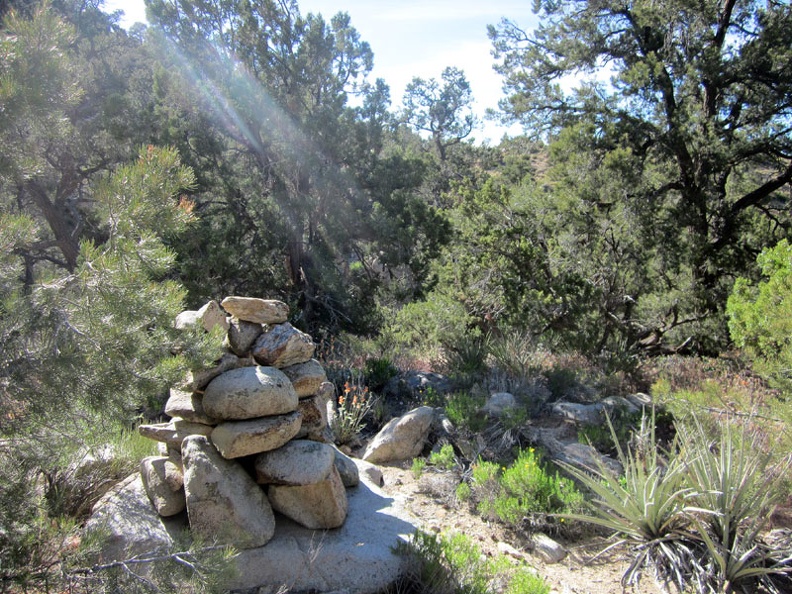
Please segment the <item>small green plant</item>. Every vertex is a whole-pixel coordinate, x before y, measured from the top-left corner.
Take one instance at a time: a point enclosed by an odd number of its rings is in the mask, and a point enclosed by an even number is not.
[[[489,350],[489,343],[484,337],[470,337],[465,340],[453,343],[453,346],[445,348],[446,353],[447,365],[452,376],[463,382],[482,375],[487,369],[486,361]]]
[[[475,432],[482,430],[487,420],[482,416],[478,414],[485,401],[484,395],[474,395],[468,392],[456,392],[449,395],[445,409],[446,414],[451,422],[458,427],[466,427]]]
[[[411,467],[411,471],[413,476],[416,480],[420,479],[423,473],[427,463],[425,458],[418,457],[413,459]]]
[[[364,419],[371,410],[377,399],[371,395],[367,387],[358,380],[345,382],[343,392],[338,398],[336,409],[329,420],[329,424],[337,444],[349,443],[358,437],[360,433],[366,426]]]
[[[429,457],[429,463],[438,468],[446,470],[452,470],[457,466],[457,462],[453,447],[451,444],[444,444],[441,448],[439,452],[432,452]]]
[[[379,391],[388,381],[399,373],[399,371],[388,358],[380,357],[382,358],[370,358],[366,360],[364,372],[367,384],[372,390]]]
[[[408,583],[403,585],[397,591],[414,591],[429,594],[487,594],[494,591],[497,583],[498,590],[513,594],[548,594],[550,589],[544,580],[523,564],[516,566],[501,554],[491,559],[483,556],[479,547],[467,536],[461,534],[439,535],[430,534],[419,530],[414,533],[410,541],[397,546],[397,552],[407,557],[409,564]],[[507,584],[505,590],[500,587],[503,583]]]
[[[456,498],[460,501],[468,501],[472,494],[472,490],[469,483],[465,482],[461,482],[457,487],[455,492]]]
[[[483,515],[496,517],[502,521],[514,525],[518,525],[529,516],[562,513],[571,513],[580,509],[582,502],[582,496],[572,481],[555,473],[548,472],[533,448],[520,451],[516,461],[508,467],[502,467],[490,462],[479,462],[473,466],[471,487],[474,495],[478,501],[477,509]]]
[[[419,398],[422,405],[434,407],[441,407],[445,406],[446,402],[444,395],[431,386],[426,386],[428,387],[419,390]]]
[[[504,590],[504,594],[550,594],[551,588],[540,575],[537,574],[532,568],[521,567],[513,571],[507,588]]]
[[[528,378],[539,374],[547,354],[541,348],[537,347],[535,337],[528,332],[513,329],[505,331],[490,343],[490,354],[496,366],[516,378]]]

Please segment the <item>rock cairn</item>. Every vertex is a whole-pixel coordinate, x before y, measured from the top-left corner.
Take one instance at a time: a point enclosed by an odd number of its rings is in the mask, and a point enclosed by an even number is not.
[[[357,466],[333,446],[327,420],[327,403],[335,392],[320,363],[314,359],[313,339],[287,322],[288,307],[280,301],[228,296],[220,305],[213,301],[197,311],[182,312],[175,321],[178,328],[201,324],[207,332],[219,325],[226,331],[224,356],[211,368],[191,371],[184,386],[172,389],[164,411],[172,419],[166,423],[140,426],[140,434],[160,442],[161,456],[144,458],[140,466],[145,490],[158,513],[165,518],[186,511],[193,535],[206,541],[246,548],[262,547],[274,536],[275,522],[273,510],[310,529],[330,529],[340,527],[346,519],[348,505],[345,488],[358,483]]]

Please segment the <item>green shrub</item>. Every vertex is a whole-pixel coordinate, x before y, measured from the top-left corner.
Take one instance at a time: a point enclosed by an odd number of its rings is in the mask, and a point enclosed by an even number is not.
[[[782,240],[773,248],[763,250],[756,259],[765,280],[755,285],[745,278],[737,278],[727,304],[730,335],[739,348],[743,348],[754,361],[758,370],[787,392],[792,390],[792,296],[792,247],[786,240]]]
[[[444,346],[446,364],[449,374],[456,379],[458,384],[471,385],[487,371],[487,358],[489,350],[489,342],[484,338],[479,336],[467,337],[460,342]]]
[[[429,594],[486,594],[495,591],[496,584],[506,583],[505,592],[512,594],[547,594],[550,590],[544,580],[523,564],[516,565],[502,555],[491,558],[485,557],[477,545],[467,536],[461,534],[439,535],[429,534],[419,530],[413,534],[410,541],[397,546],[397,553],[407,557],[409,570],[406,579],[408,583],[396,587],[396,592],[411,591]]]
[[[366,360],[364,371],[366,382],[370,389],[374,391],[379,391],[388,381],[399,373],[399,371],[388,358],[380,357],[382,358],[370,358]]]
[[[482,430],[486,423],[486,420],[483,415],[478,414],[480,409],[485,405],[485,396],[476,394],[476,395],[466,392],[455,392],[448,396],[445,408],[445,412],[451,422],[458,427],[466,427],[475,432]]]
[[[555,473],[548,472],[537,456],[534,448],[521,450],[515,462],[508,467],[502,467],[490,462],[479,462],[473,466],[471,486],[474,495],[478,501],[477,510],[484,515],[494,516],[502,521],[514,525],[520,525],[524,519],[534,515],[539,515],[574,512],[580,509],[582,497],[572,481]]]
[[[429,457],[429,463],[441,469],[448,470],[452,470],[457,466],[457,462],[453,447],[451,444],[444,444],[441,448],[439,452],[432,452]]]
[[[545,360],[549,356],[545,351],[537,347],[535,338],[529,332],[516,330],[506,330],[499,336],[491,341],[489,351],[496,367],[506,372],[512,377],[524,379],[539,375]]]
[[[457,487],[455,493],[457,499],[461,501],[465,501],[469,500],[472,494],[472,490],[468,482],[461,482]]]

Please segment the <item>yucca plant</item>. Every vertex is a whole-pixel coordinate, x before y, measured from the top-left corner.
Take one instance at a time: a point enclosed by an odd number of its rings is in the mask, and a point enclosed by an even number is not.
[[[767,550],[756,540],[766,526],[779,492],[778,478],[783,474],[770,467],[771,455],[763,451],[758,434],[743,429],[736,435],[731,423],[724,423],[714,439],[710,438],[705,427],[694,417],[689,424],[678,426],[678,433],[686,451],[686,481],[694,490],[695,512],[692,518],[693,526],[706,551],[700,568],[705,572],[697,580],[713,592],[754,591],[758,580],[769,591],[775,590],[769,576],[790,570],[785,565],[790,559],[770,561]]]
[[[687,502],[693,490],[685,483],[685,467],[677,440],[665,451],[658,445],[655,436],[654,414],[642,418],[639,430],[632,444],[625,449],[620,445],[610,419],[608,423],[623,471],[622,477],[600,461],[595,468],[583,469],[561,462],[562,467],[592,492],[594,498],[589,501],[593,516],[571,514],[563,516],[614,530],[621,538],[614,546],[626,543],[633,545],[636,555],[621,580],[624,587],[637,585],[645,569],[651,567],[660,581],[673,583],[682,591],[696,561],[695,544],[687,538],[682,530],[686,522]]]

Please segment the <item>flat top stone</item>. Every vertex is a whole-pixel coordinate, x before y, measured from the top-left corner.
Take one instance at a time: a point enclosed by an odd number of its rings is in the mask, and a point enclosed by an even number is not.
[[[262,324],[279,324],[287,321],[289,312],[288,305],[281,301],[247,297],[229,296],[224,299],[221,303],[223,309],[240,320]]]

